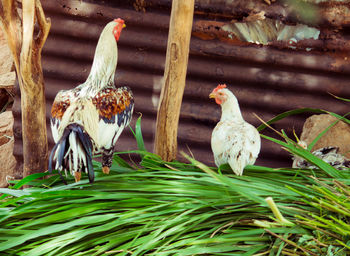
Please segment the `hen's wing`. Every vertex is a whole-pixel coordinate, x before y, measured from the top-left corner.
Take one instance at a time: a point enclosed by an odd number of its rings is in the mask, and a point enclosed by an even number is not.
[[[121,87],[119,88],[106,88],[100,91],[92,100],[93,104],[95,105],[98,110],[99,114],[99,122],[98,143],[100,148],[96,150],[103,153],[102,166],[110,167],[111,166],[113,150],[116,143],[125,126],[126,126],[130,123],[134,107],[133,95],[129,87]]]
[[[260,135],[256,128],[252,125],[246,122],[243,128],[245,131],[245,135],[247,138],[247,142],[245,145],[247,151],[250,152],[249,159],[249,160],[247,164],[252,165],[254,164],[260,152],[261,146],[261,142]]]
[[[227,122],[219,122],[213,131],[211,144],[214,155],[216,165],[219,166],[224,163],[228,163],[234,172],[238,175],[242,175],[244,167],[250,164],[254,164],[260,150],[260,139],[259,134],[254,127],[247,123],[240,124],[240,125]]]

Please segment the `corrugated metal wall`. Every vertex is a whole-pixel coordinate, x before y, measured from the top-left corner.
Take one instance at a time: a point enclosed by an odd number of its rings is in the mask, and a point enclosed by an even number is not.
[[[346,104],[331,97],[328,91],[343,97],[350,97],[350,67],[341,48],[324,51],[328,45],[312,42],[319,49],[314,51],[294,50],[277,43],[273,46],[263,46],[227,40],[221,35],[220,26],[235,17],[245,15],[244,10],[234,11],[232,1],[196,1],[195,13],[186,86],[181,113],[178,136],[179,149],[188,152],[188,147],[197,159],[213,165],[213,159],[210,147],[211,132],[220,116],[220,108],[207,96],[218,83],[227,83],[239,100],[243,114],[246,120],[256,126],[261,123],[251,113],[255,113],[265,120],[285,111],[302,107],[321,108],[341,114],[347,112],[348,108]],[[112,19],[120,17],[125,20],[127,27],[123,30],[119,44],[119,59],[116,78],[117,86],[126,85],[132,88],[135,96],[135,112],[132,127],[138,116],[138,112],[142,113],[142,121],[143,133],[148,150],[152,151],[157,107],[162,81],[165,60],[171,0],[95,1],[63,0],[53,1],[43,0],[43,4],[46,16],[52,19],[52,27],[43,54],[43,66],[46,85],[49,149],[54,145],[49,126],[50,107],[58,90],[72,88],[85,80],[89,72],[97,40],[104,25]],[[263,140],[262,151],[256,164],[279,167],[291,165],[290,157],[280,147]],[[285,119],[274,126],[278,129],[284,129],[290,132],[295,129],[299,134],[306,115]],[[116,149],[120,151],[135,149],[137,144],[128,130],[120,137]],[[15,155],[20,160],[21,154],[19,98],[14,109],[16,121],[15,130],[16,138]],[[270,7],[261,1],[256,1],[265,8]]]

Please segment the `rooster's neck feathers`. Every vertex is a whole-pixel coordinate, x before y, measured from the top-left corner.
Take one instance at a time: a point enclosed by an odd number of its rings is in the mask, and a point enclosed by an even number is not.
[[[228,96],[226,101],[225,102],[221,104],[222,112],[221,118],[220,121],[224,121],[228,120],[229,121],[240,122],[244,122],[244,120],[241,113],[237,98],[234,96],[232,92],[227,89],[225,89],[225,91],[227,95]]]
[[[114,77],[117,64],[118,56],[118,52],[117,43],[115,38],[113,34],[113,30],[116,24],[114,20],[106,25],[100,36],[95,52],[94,58],[90,73],[86,81],[81,86],[82,91],[86,90],[86,93],[95,93],[99,91],[105,87],[114,85]]]

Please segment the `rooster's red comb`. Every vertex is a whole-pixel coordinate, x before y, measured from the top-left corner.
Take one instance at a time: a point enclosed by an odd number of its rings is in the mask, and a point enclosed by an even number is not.
[[[118,19],[114,19],[114,22],[118,22],[119,23],[124,24],[124,20],[120,18],[116,18]]]
[[[220,84],[212,91],[215,92],[219,90],[227,87],[226,84]]]

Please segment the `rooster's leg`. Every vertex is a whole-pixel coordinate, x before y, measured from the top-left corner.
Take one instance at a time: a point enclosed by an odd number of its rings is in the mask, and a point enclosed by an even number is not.
[[[78,171],[74,172],[75,182],[79,182],[81,178],[81,172],[76,172]]]
[[[103,166],[102,170],[104,174],[109,174],[110,170],[111,169],[107,166]]]
[[[103,173],[108,174],[109,174],[111,165],[112,165],[113,152],[113,148],[109,149],[107,149],[103,150],[102,155],[102,169]]]

